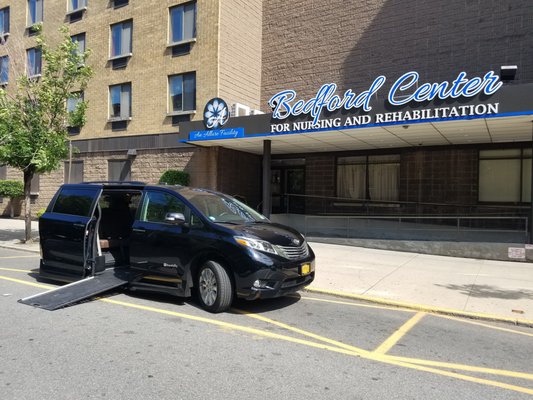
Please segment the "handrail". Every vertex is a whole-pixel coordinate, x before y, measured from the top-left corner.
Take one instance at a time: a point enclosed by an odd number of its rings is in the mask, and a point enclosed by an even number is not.
[[[512,205],[479,204],[442,203],[422,202],[402,201],[358,199],[343,197],[308,195],[287,193],[285,194],[280,194],[279,196],[308,198],[315,199],[333,200],[350,202],[355,204],[359,203],[368,204],[388,204],[411,205],[432,206],[455,207],[476,207],[504,209],[522,209],[529,210],[530,206]]]

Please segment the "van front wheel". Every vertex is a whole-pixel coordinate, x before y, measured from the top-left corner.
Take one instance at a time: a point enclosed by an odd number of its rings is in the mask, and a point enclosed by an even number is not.
[[[215,313],[226,311],[231,305],[233,297],[233,290],[230,278],[225,268],[215,261],[208,261],[202,265],[198,273],[197,281],[198,295],[198,299],[202,307],[208,311]]]

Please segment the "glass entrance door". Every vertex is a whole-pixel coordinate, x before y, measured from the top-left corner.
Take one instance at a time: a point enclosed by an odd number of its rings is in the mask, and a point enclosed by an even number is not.
[[[271,184],[272,192],[272,213],[304,213],[305,209],[305,199],[299,195],[305,194],[305,169],[302,167],[282,167],[278,168],[273,168],[271,172],[272,180]]]

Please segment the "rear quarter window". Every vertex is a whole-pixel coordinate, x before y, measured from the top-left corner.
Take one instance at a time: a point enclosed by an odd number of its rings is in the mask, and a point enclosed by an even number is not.
[[[98,191],[89,189],[65,188],[60,193],[54,205],[52,212],[57,213],[89,217],[94,200],[97,196]]]

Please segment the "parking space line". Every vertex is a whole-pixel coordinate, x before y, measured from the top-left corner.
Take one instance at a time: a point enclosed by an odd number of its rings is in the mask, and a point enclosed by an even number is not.
[[[364,350],[360,353],[334,346],[270,332],[265,330],[258,329],[217,320],[153,307],[105,298],[100,298],[99,301],[131,308],[192,320],[247,333],[254,335],[290,342],[303,345],[314,348],[352,356],[360,357],[365,359],[382,362],[386,364],[402,367],[457,379],[474,383],[481,384],[527,394],[533,395],[533,389],[509,384],[492,380],[474,377],[466,375],[403,361],[395,360],[389,355],[365,351]],[[22,284],[44,288],[53,288],[53,286],[46,285],[0,276],[0,278]]]
[[[450,363],[405,357],[386,355],[389,359],[402,362],[407,362],[413,364],[444,368],[480,373],[503,376],[521,379],[533,380],[533,374],[523,372],[479,367],[461,364]]]
[[[54,286],[53,286],[26,281],[8,277],[4,276],[0,276],[0,279],[7,280],[5,281],[10,281],[36,287],[40,288],[51,289],[56,287]]]
[[[285,324],[260,315],[237,309],[233,308],[231,309],[240,314],[283,328],[305,336],[313,338],[322,342],[331,344],[350,351],[359,355],[371,353],[367,350],[350,345],[331,339],[310,332]]]
[[[488,380],[477,381],[478,378],[439,369],[431,368],[426,367],[451,368],[464,371],[484,373],[489,374],[529,380],[533,378],[533,374],[514,371],[493,369],[473,366],[447,363],[404,357],[397,357],[379,353],[372,352],[353,346],[314,334],[274,320],[260,315],[232,308],[233,310],[247,316],[309,337],[335,345],[347,350],[352,350],[361,357],[367,359],[382,362],[388,364],[409,368],[440,375],[451,376],[457,379],[465,380],[508,389],[515,390],[501,385],[508,385],[504,383],[496,381]],[[533,394],[533,390],[526,388],[522,388],[529,394]],[[408,322],[413,319],[412,317]]]
[[[357,303],[343,301],[335,300],[322,299],[313,297],[305,296],[300,296],[301,299],[336,304],[347,305],[356,307],[369,308],[405,312],[412,313],[416,313],[415,310],[396,307],[392,307],[383,305],[377,305]]]
[[[410,330],[427,314],[423,312],[418,312],[404,324],[386,340],[374,350],[374,353],[381,354],[385,354]]]
[[[502,327],[495,326],[480,322],[468,319],[460,318],[451,316],[434,314],[433,316],[437,317],[451,320],[483,327],[490,329],[497,330],[509,333],[533,337],[533,333],[529,333]]]
[[[25,270],[21,269],[7,268],[0,267],[0,270],[3,271],[19,272],[28,273],[32,272],[32,270]]]
[[[0,260],[3,259],[11,259],[28,258],[40,258],[40,255],[38,254],[34,254],[36,255],[32,255],[16,256],[0,256]]]

